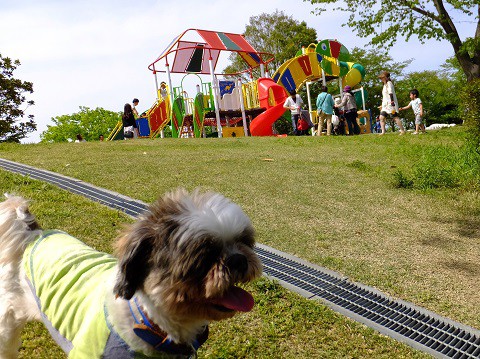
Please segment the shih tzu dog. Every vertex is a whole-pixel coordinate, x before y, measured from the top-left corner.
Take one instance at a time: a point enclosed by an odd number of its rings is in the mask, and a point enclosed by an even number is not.
[[[195,191],[190,194],[181,188],[164,196],[151,205],[147,211],[122,232],[116,243],[115,257],[95,250],[61,231],[42,231],[28,208],[28,202],[21,197],[7,196],[7,200],[0,204],[0,359],[17,358],[21,332],[27,320],[42,320],[55,340],[70,358],[112,358],[117,359],[143,357],[180,358],[196,357],[197,348],[208,338],[208,322],[229,318],[238,312],[249,312],[254,304],[251,294],[235,285],[248,282],[262,275],[261,262],[254,252],[254,230],[249,219],[239,206],[217,193]]]

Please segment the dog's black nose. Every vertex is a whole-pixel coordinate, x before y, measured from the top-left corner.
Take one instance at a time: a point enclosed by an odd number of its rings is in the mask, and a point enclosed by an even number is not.
[[[228,268],[232,271],[241,272],[246,272],[248,267],[248,264],[247,259],[244,255],[240,254],[236,253],[238,254],[234,254],[227,259],[226,264]]]

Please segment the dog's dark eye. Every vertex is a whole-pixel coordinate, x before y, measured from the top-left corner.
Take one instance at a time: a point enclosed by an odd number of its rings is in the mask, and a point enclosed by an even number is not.
[[[253,230],[247,229],[242,234],[239,239],[239,243],[240,242],[246,245],[252,249],[255,243],[254,234]]]
[[[182,273],[185,278],[196,278],[200,280],[204,278],[211,268],[219,259],[222,249],[221,245],[213,240],[201,240],[198,245],[189,248],[185,248],[182,257],[184,271]]]

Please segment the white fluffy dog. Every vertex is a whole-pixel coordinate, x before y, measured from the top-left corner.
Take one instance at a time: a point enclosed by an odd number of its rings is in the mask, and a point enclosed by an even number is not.
[[[28,208],[28,202],[20,197],[9,196],[0,206],[0,359],[16,358],[21,341],[20,334],[26,322],[32,320],[42,320],[54,338],[70,358],[112,358],[117,359],[143,357],[187,358],[196,356],[197,349],[207,338],[209,321],[229,318],[239,311],[247,312],[253,308],[253,298],[249,293],[234,284],[248,282],[262,274],[261,262],[254,252],[254,232],[251,222],[239,206],[219,194],[195,192],[190,194],[180,189],[159,199],[120,235],[116,243],[115,257],[96,251],[63,232],[55,231],[42,231]]]

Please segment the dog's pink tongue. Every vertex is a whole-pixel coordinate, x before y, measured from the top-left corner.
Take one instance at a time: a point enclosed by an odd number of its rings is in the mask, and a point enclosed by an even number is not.
[[[232,287],[222,298],[218,298],[214,300],[215,304],[221,305],[229,309],[237,311],[246,312],[251,311],[254,305],[254,299],[250,293],[238,287]]]

